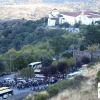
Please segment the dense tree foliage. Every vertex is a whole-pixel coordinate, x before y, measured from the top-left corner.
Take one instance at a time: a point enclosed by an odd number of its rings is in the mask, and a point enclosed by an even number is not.
[[[82,66],[82,62],[80,61],[76,61],[75,66],[77,68],[81,68]]]
[[[79,28],[80,24],[79,23],[75,23],[74,26],[74,28]]]
[[[50,73],[49,68],[50,67],[43,67],[41,71],[42,74],[43,72],[43,76],[44,74],[47,78]]]
[[[42,28],[38,26],[40,25],[33,21],[27,21],[27,22],[23,24],[23,25],[18,28],[13,28],[15,29],[11,28],[13,29],[8,29],[2,32],[2,35],[6,38],[0,39],[0,46],[3,48],[0,48],[0,53],[4,53],[8,51],[9,49],[14,48],[17,50],[20,50],[22,46],[29,44],[31,45],[35,45],[39,42],[43,42],[43,43],[54,37],[56,35],[62,35],[66,33],[67,35],[68,31],[59,29],[45,29],[45,30]]]
[[[22,69],[28,66],[27,60],[21,55],[17,57],[13,60],[12,65],[12,70],[17,71]]]
[[[87,32],[85,34],[85,43],[89,45],[97,43],[100,43],[100,32],[96,29],[94,25],[89,25],[87,28]]]
[[[57,73],[57,67],[55,66],[50,66],[49,69],[51,75],[53,75]]]
[[[67,28],[71,26],[69,23],[66,22],[62,24],[61,23],[60,27],[64,27]]]
[[[62,73],[64,73],[68,68],[68,66],[66,62],[59,62],[57,66],[58,71]]]
[[[73,58],[72,60],[73,55],[71,51],[74,49],[79,49],[82,51],[85,49],[91,50],[95,50],[99,49],[98,43],[99,45],[100,41],[100,24],[96,25],[80,25],[79,30],[80,28],[80,32],[76,34],[68,32],[67,30],[63,29],[52,29],[45,27],[44,29],[44,18],[41,19],[37,21],[31,21],[31,20],[24,23],[23,24],[23,25],[17,28],[7,29],[6,30],[2,32],[2,34],[4,37],[5,38],[0,38],[0,59],[2,59],[5,66],[6,66],[9,68],[11,62],[12,68],[12,70],[20,70],[25,67],[31,62],[37,61],[41,60],[40,61],[44,64],[42,65],[47,67],[52,65],[50,64],[57,66],[58,62],[57,61],[53,61],[52,58],[57,58],[57,60],[61,61],[62,59],[69,65],[67,66],[71,66],[72,63],[73,65]],[[16,60],[17,57],[21,55],[22,57],[23,55],[23,59],[28,63],[24,66],[20,65],[19,61],[21,61],[20,57]],[[61,57],[65,57],[67,59],[66,61]],[[16,66],[18,64],[21,66]],[[16,67],[13,66],[15,65]],[[67,22],[66,24],[68,24]],[[85,63],[87,63],[86,61]],[[45,22],[46,24],[46,21]]]
[[[88,64],[90,62],[90,58],[86,56],[84,56],[82,57],[82,61],[84,64]]]
[[[20,72],[20,76],[24,78],[24,79],[28,79],[32,77],[34,77],[35,73],[34,75],[34,70],[28,67],[21,69]]]
[[[5,67],[1,59],[0,62],[0,72],[3,72],[5,69]]]
[[[44,56],[40,58],[41,63],[42,61],[43,66],[46,66],[47,67],[51,65],[52,61],[53,61],[51,57],[47,56]]]

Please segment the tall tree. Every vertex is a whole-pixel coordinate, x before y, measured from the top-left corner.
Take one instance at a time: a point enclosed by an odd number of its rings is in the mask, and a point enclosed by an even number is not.
[[[52,46],[54,51],[55,51],[55,54],[59,54],[59,52],[64,51],[66,47],[66,41],[64,37],[56,36],[58,37],[55,37],[50,41],[49,42],[51,46]]]
[[[27,67],[28,64],[26,59],[21,55],[20,55],[14,59],[12,63],[12,70],[13,70],[17,71],[22,69],[23,68]]]
[[[53,75],[57,73],[57,67],[55,66],[51,66],[49,67],[50,75]]]
[[[68,68],[68,66],[66,62],[59,62],[57,66],[58,71],[62,73],[63,74]]]
[[[90,58],[86,56],[84,56],[82,57],[82,61],[84,64],[88,64],[90,62]]]
[[[85,34],[85,44],[86,42],[89,46],[89,44],[92,45],[90,44],[100,43],[100,32],[93,26],[95,25],[89,25],[87,28],[87,32]]]
[[[0,72],[3,72],[5,69],[5,67],[1,60],[0,61]]]
[[[21,69],[20,74],[20,76],[26,79],[28,79],[32,77],[34,77],[35,73],[34,75],[34,70],[28,67]]]

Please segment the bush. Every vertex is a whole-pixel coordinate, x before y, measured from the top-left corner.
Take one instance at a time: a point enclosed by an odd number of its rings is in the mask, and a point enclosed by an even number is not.
[[[95,62],[91,62],[88,64],[88,68],[92,68],[95,64]]]
[[[81,84],[82,79],[83,81],[84,76],[80,75],[75,77],[73,78],[75,79],[67,80],[66,79],[58,82],[50,86],[49,87],[48,89],[47,87],[47,91],[50,97],[54,96],[66,89],[75,89],[80,88]]]
[[[36,94],[35,95],[35,96],[34,100],[47,100],[48,99],[48,95],[47,94],[38,93]]]
[[[84,64],[88,64],[90,62],[90,58],[86,56],[84,56],[82,57],[82,61]]]
[[[100,71],[98,71],[96,79],[96,83],[100,82]]]
[[[47,91],[50,97],[52,97],[58,94],[59,92],[59,90],[54,86],[56,85],[51,85],[48,89],[47,87]]]
[[[76,81],[81,81],[85,78],[83,77],[85,76],[79,75],[74,78]]]
[[[75,67],[81,68],[82,66],[82,62],[80,61],[76,61]]]

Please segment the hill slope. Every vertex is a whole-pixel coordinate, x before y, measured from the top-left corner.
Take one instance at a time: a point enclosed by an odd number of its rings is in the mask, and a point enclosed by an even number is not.
[[[59,95],[48,100],[56,100],[54,99],[61,100],[98,100],[98,94],[97,90],[94,85],[95,84],[95,80],[97,72],[100,70],[100,63],[99,63],[94,66],[92,67],[94,68],[89,69],[91,68],[87,69],[86,70],[82,75],[86,77],[88,77],[88,79],[82,83],[81,89],[79,90],[80,89],[74,90],[66,90],[59,94],[57,94]]]

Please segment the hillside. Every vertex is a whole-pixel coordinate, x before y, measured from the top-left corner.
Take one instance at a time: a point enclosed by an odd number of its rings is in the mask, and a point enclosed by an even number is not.
[[[84,1],[80,2],[76,1],[74,2],[70,2],[66,0],[65,2],[61,1],[64,3],[60,4],[56,4],[58,3],[57,2],[61,2],[56,0],[55,2],[56,2],[57,3],[34,3],[30,4],[31,3],[26,3],[10,4],[12,5],[8,4],[8,6],[6,3],[6,6],[4,2],[4,4],[0,3],[0,21],[10,20],[14,19],[18,19],[25,18],[27,20],[37,20],[43,17],[48,17],[48,15],[51,11],[52,9],[56,8],[60,11],[81,11],[85,10],[90,11],[98,11],[96,12],[100,11],[99,4],[100,6],[100,1],[92,2],[88,1],[90,2],[82,2]]]
[[[95,84],[95,80],[97,73],[100,69],[100,63],[97,63],[96,65],[91,68],[87,69],[86,70],[82,75],[86,77],[88,77],[88,79],[86,81],[82,82],[82,84],[81,89],[73,90],[66,90],[62,92],[59,94],[57,94],[59,95],[55,97],[48,100],[56,100],[54,99],[61,100],[98,100],[98,94],[97,90],[94,85]]]
[[[54,99],[59,100],[98,100],[98,94],[97,90],[95,86],[95,80],[97,73],[100,69],[100,63],[97,63],[97,64],[90,68],[85,70],[86,71],[82,74],[85,78],[86,77],[88,78],[86,79],[85,80],[81,82],[81,88],[73,89],[66,89],[60,93],[56,96],[48,100],[56,100]],[[26,99],[24,100],[28,100],[30,99]],[[29,97],[32,95],[27,96]]]

